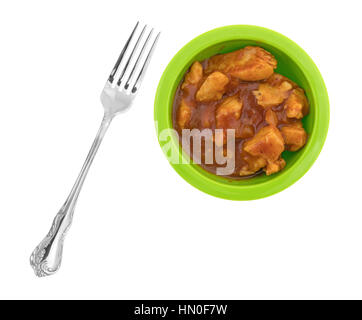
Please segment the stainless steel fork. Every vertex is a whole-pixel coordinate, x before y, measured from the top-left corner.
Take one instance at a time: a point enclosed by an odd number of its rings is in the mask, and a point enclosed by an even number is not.
[[[66,201],[54,219],[51,229],[47,235],[34,250],[30,258],[30,262],[37,276],[41,277],[51,275],[58,271],[61,264],[64,238],[71,225],[74,211],[77,200],[86,176],[97,151],[106,132],[113,118],[130,107],[138,91],[154,50],[160,34],[154,35],[153,28],[148,32],[145,25],[139,33],[139,23],[137,23],[126,43],[117,61],[108,78],[101,95],[101,99],[104,109],[104,115],[101,125],[80,173]],[[146,38],[145,33],[148,33]]]

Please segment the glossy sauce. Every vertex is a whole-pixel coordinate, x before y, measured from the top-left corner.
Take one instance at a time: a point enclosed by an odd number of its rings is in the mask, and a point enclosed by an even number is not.
[[[232,115],[223,120],[223,128],[235,128],[235,169],[233,173],[226,177],[237,179],[249,178],[264,172],[261,170],[250,176],[245,177],[240,177],[239,173],[241,168],[253,157],[243,150],[243,144],[250,139],[263,127],[268,125],[265,119],[266,109],[258,105],[256,98],[252,92],[258,89],[260,84],[267,81],[244,82],[236,78],[231,77],[226,89],[225,95],[219,101],[201,102],[195,101],[195,94],[199,87],[190,87],[185,90],[181,89],[182,80],[176,92],[173,107],[173,125],[181,138],[182,131],[177,122],[177,111],[180,105],[181,99],[183,99],[193,107],[190,120],[186,128],[203,130],[208,128],[213,130],[216,129],[216,120],[215,113],[216,109],[224,99],[231,96],[238,95],[243,104],[240,118],[236,120]],[[301,121],[296,119],[287,118],[284,108],[285,101],[279,105],[271,108],[275,113],[278,119],[278,130],[285,125],[289,125]],[[217,167],[222,167],[226,166],[216,163],[214,153],[214,163],[210,164],[205,164],[204,157],[202,157],[201,167],[215,175]],[[205,144],[203,141],[202,145],[201,154],[203,155],[205,151]],[[204,68],[208,64],[206,59],[202,64]],[[192,140],[191,142],[191,159],[192,157]]]

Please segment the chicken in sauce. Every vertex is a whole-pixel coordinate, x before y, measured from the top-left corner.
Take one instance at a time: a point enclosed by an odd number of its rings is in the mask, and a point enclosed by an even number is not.
[[[280,171],[285,167],[286,163],[282,156],[283,150],[298,151],[307,143],[307,134],[303,127],[301,119],[309,113],[309,104],[303,89],[287,78],[275,72],[277,62],[273,55],[259,47],[250,46],[229,53],[216,55],[201,62],[197,61],[193,63],[176,92],[174,103],[173,125],[180,135],[183,129],[209,129],[213,130],[220,129],[224,132],[224,139],[218,139],[214,136],[213,144],[226,147],[226,130],[231,129],[235,131],[235,170],[229,177],[252,176],[264,171],[268,176]],[[219,165],[215,162],[211,164],[201,163],[202,167],[213,174]]]

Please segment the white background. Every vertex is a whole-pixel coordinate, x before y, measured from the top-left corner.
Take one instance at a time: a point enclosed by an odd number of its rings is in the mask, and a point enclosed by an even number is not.
[[[13,0],[0,3],[0,104],[1,108],[0,125],[1,146],[0,169],[0,298],[63,299],[171,299],[178,298],[201,299],[362,298],[361,129],[361,51],[360,33],[362,25],[357,1],[182,1],[25,1]],[[330,131],[322,153],[310,171],[297,183],[281,193],[265,199],[251,202],[234,202],[214,198],[195,189],[177,175],[165,158],[157,142],[153,119],[153,102],[157,84],[164,69],[175,53],[192,38],[213,28],[231,24],[253,24],[273,29],[291,38],[306,50],[320,69],[329,91],[331,107]],[[39,279],[35,277],[28,261],[30,253],[48,230],[53,218],[65,199],[84,160],[102,117],[99,95],[107,76],[129,33],[138,19],[154,26],[163,32],[140,93],[130,111],[114,120],[86,181],[76,209],[74,222],[66,241],[62,268],[55,276]]]

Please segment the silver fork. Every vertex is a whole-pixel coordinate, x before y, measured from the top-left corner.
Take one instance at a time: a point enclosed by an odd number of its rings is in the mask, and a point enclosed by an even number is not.
[[[37,276],[41,277],[51,275],[58,271],[61,265],[64,239],[67,232],[70,228],[76,203],[83,184],[92,162],[104,136],[113,118],[130,107],[138,91],[156,45],[160,32],[154,38],[152,29],[144,41],[146,26],[144,26],[140,33],[138,31],[139,24],[138,21],[115,64],[101,94],[101,99],[104,109],[104,116],[97,134],[79,175],[66,201],[54,219],[51,229],[47,235],[34,250],[30,258],[30,262]],[[130,44],[135,41],[132,39],[136,39],[133,48]],[[139,33],[138,39],[135,35]],[[127,54],[131,49],[131,54]],[[140,43],[142,46],[139,51]]]

